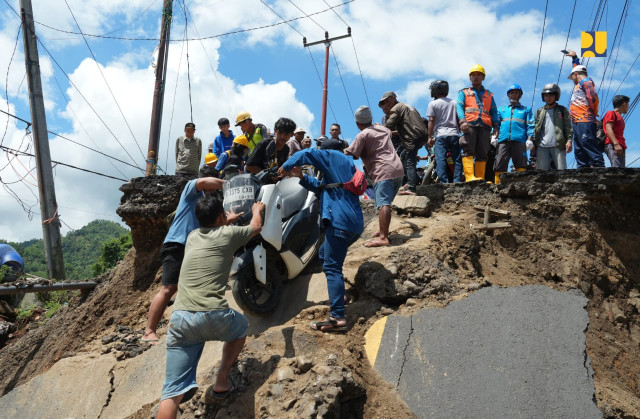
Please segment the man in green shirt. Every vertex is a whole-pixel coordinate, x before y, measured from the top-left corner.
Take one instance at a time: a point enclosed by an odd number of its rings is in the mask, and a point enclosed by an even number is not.
[[[174,309],[170,322],[167,338],[166,373],[157,418],[176,418],[179,404],[191,398],[197,390],[196,369],[206,341],[224,341],[222,358],[214,386],[208,391],[207,398],[222,399],[236,388],[227,375],[244,345],[248,321],[244,315],[229,308],[224,294],[235,252],[261,231],[262,227],[261,211],[265,208],[263,203],[255,203],[252,208],[252,218],[248,227],[229,226],[221,198],[208,193],[197,202],[195,213],[201,228],[192,231],[187,238]]]

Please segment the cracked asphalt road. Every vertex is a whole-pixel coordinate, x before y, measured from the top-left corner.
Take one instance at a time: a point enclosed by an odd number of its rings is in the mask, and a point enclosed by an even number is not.
[[[589,321],[585,307],[588,301],[580,291],[559,292],[544,286],[525,286],[509,288],[494,287],[481,289],[464,300],[453,302],[443,309],[424,309],[409,317],[391,316],[387,320],[374,358],[374,367],[386,381],[394,385],[406,404],[420,417],[560,417],[591,418],[603,417],[594,400],[593,372],[586,351],[585,334]]]

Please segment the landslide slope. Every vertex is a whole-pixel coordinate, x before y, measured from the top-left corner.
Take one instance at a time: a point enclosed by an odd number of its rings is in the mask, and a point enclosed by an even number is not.
[[[630,169],[569,171],[565,173],[524,173],[506,176],[500,187],[478,183],[421,187],[418,192],[424,197],[408,205],[401,198],[397,203],[399,214],[394,215],[390,247],[374,249],[361,247],[365,239],[375,231],[376,221],[370,223],[361,240],[352,246],[344,266],[348,289],[357,299],[346,308],[350,330],[344,335],[317,334],[309,331],[308,321],[328,315],[327,306],[310,304],[288,321],[251,337],[231,375],[240,390],[226,403],[206,406],[201,395],[214,378],[212,370],[194,399],[182,405],[182,417],[266,417],[275,416],[406,417],[412,413],[370,366],[364,350],[364,334],[378,318],[394,313],[409,314],[428,307],[443,307],[487,285],[508,287],[529,284],[543,285],[559,290],[578,288],[590,299],[587,308],[591,323],[586,331],[587,351],[593,366],[597,405],[606,417],[640,417],[640,221],[637,214],[640,202],[640,171]],[[144,323],[149,300],[159,285],[157,246],[136,253],[133,249],[113,271],[99,278],[100,286],[90,294],[77,297],[70,306],[8,347],[0,349],[0,390],[2,395],[47,369],[59,359],[74,353],[99,351],[95,341],[113,332],[117,324],[139,329]],[[510,212],[510,228],[490,233],[473,231],[468,225],[483,223],[473,205],[488,205]],[[154,402],[141,407],[134,417],[148,417]],[[414,217],[405,212],[427,214]]]

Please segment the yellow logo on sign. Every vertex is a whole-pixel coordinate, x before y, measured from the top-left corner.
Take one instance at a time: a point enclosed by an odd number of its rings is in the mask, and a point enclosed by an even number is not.
[[[582,57],[607,57],[607,31],[583,31],[581,34],[581,47]]]

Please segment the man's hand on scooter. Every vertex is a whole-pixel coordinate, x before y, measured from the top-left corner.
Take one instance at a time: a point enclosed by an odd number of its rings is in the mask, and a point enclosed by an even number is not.
[[[301,179],[303,178],[303,173],[301,168],[299,167],[294,167],[289,171],[285,171],[281,166],[278,171],[278,175],[282,177],[285,176],[290,176],[297,177]]]
[[[228,225],[235,223],[243,214],[244,216],[244,212],[241,212],[237,214],[234,212],[232,208],[231,207],[230,211],[226,212],[227,221],[227,225]]]
[[[260,214],[265,208],[265,204],[261,202],[255,202],[252,206],[252,213],[255,217],[256,214]]]

